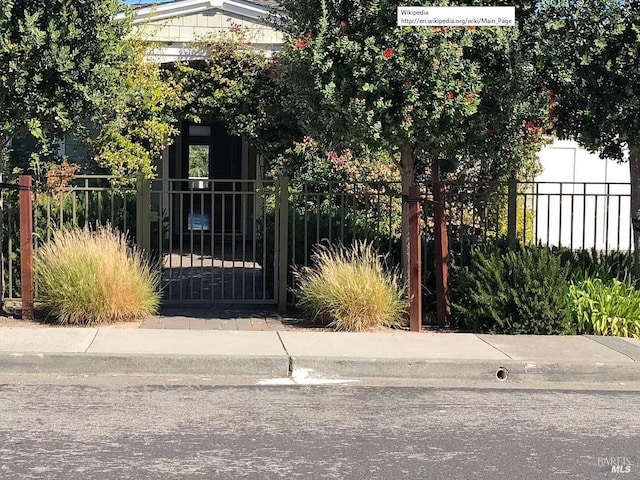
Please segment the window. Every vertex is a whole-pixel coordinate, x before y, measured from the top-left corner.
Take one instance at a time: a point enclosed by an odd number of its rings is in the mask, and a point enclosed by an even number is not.
[[[209,178],[209,169],[210,147],[209,145],[189,145],[188,155],[189,159],[189,169],[188,178]]]

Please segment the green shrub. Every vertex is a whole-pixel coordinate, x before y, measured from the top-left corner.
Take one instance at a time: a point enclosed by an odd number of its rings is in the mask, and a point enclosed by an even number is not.
[[[571,267],[572,273],[572,278],[577,282],[592,278],[599,278],[605,281],[616,279],[628,284],[633,281],[633,273],[634,265],[633,252],[627,251],[615,251],[605,252],[587,249],[572,250],[564,248],[555,251],[560,257],[562,261],[568,262]]]
[[[142,318],[156,312],[160,302],[159,283],[159,274],[137,249],[128,247],[125,236],[106,227],[100,227],[94,231],[84,228],[57,231],[53,238],[38,250],[36,258],[36,277],[41,299],[60,324],[78,324],[89,325],[119,321],[128,321]]]
[[[341,245],[333,246],[316,245],[313,255],[314,266],[293,269],[298,284],[294,290],[298,300],[296,305],[311,319],[338,330],[351,331],[362,331],[369,330],[382,326],[401,326],[406,318],[407,302],[403,298],[405,289],[400,286],[398,274],[385,272],[382,259],[368,242],[356,242],[351,249]]]
[[[516,334],[561,334],[570,332],[570,315],[568,303],[568,285],[569,266],[547,248],[540,246],[526,246],[516,250],[503,252],[497,247],[485,245],[473,248],[470,253],[470,264],[464,267],[454,267],[452,297],[455,318],[459,327],[477,332]]]
[[[569,289],[570,306],[576,326],[577,333],[584,334],[608,335],[640,338],[640,293],[632,286],[621,282],[615,279],[608,283],[604,283],[601,279],[583,280],[577,284],[572,284]]]

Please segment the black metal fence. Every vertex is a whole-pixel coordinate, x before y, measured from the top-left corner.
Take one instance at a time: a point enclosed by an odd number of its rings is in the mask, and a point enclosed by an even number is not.
[[[278,182],[271,180],[193,179],[162,179],[142,181],[139,208],[143,212],[137,226],[143,247],[156,254],[161,265],[164,299],[164,303],[247,303],[274,304],[278,302],[277,294],[278,232],[280,193]]]
[[[2,248],[1,252],[3,281],[1,283],[4,290],[2,293],[4,298],[15,298],[20,296],[20,287],[19,238],[19,205],[18,192],[12,189],[0,189],[1,224],[2,232]],[[14,184],[18,182],[17,177],[4,177],[5,182]]]
[[[370,239],[392,265],[400,265],[402,196],[398,182],[355,183],[325,182],[294,182],[287,179],[261,180],[164,179],[128,181],[104,176],[76,176],[61,180],[41,179],[37,180],[34,207],[34,226],[36,246],[49,240],[56,229],[67,226],[82,226],[108,223],[131,236],[140,245],[156,253],[168,272],[166,301],[215,301],[293,303],[290,287],[294,284],[291,265],[310,265],[314,245],[324,242],[349,244],[356,239]],[[630,185],[625,183],[512,182],[471,184],[446,183],[446,203],[451,254],[459,263],[473,244],[501,239],[510,243],[532,244],[537,243],[574,249],[592,249],[604,252],[632,250],[633,246],[630,216]],[[20,292],[17,194],[3,190],[4,214],[2,219],[5,298],[17,298]],[[433,205],[431,192],[423,193],[423,269],[427,288],[433,271]],[[206,291],[194,287],[203,284],[198,275],[211,271],[212,287]],[[224,272],[214,281],[217,266]],[[247,296],[247,282],[255,286]],[[255,274],[247,278],[247,268]]]
[[[318,244],[340,244],[349,245],[356,240],[370,240],[381,254],[387,255],[390,264],[398,264],[400,257],[401,217],[402,205],[401,185],[397,182],[355,183],[346,184],[339,182],[291,182],[288,189],[287,254],[283,261],[286,261],[287,283],[288,287],[295,287],[295,278],[290,267],[294,265],[307,266],[311,264],[314,246]],[[288,304],[294,303],[294,296],[289,288],[287,300]]]
[[[631,188],[629,183],[563,182],[512,182],[477,185],[448,184],[447,204],[450,240],[453,249],[463,250],[466,246],[484,241],[502,238],[511,243],[530,244],[539,243],[552,247],[562,247],[574,250],[594,250],[606,253],[613,251],[632,251],[633,239],[630,217]]]
[[[34,249],[37,253],[38,247],[51,239],[55,231],[62,228],[92,226],[108,224],[122,232],[127,233],[135,241],[136,223],[136,193],[135,182],[126,182],[111,176],[82,175],[65,178],[34,178],[33,221]],[[5,299],[16,299],[20,297],[19,222],[19,209],[17,193],[5,189],[2,193],[4,206],[2,223],[3,237],[3,252],[5,287],[3,294]]]

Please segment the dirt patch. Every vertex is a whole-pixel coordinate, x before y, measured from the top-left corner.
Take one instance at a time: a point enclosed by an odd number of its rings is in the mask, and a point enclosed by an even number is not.
[[[279,319],[287,331],[310,331],[331,332],[336,331],[332,328],[328,328],[322,325],[303,318],[289,317]],[[408,331],[408,327],[392,328],[380,326],[374,329],[368,331],[368,332],[381,333],[387,333]]]
[[[40,319],[32,320],[24,320],[18,317],[17,318],[9,315],[0,313],[0,328],[63,328],[80,327],[77,325],[61,325]],[[100,329],[135,329],[140,328],[142,321],[138,321],[134,322],[125,322],[109,324],[99,325]]]
[[[0,327],[6,328],[10,327],[14,328],[18,327],[37,328],[47,328],[54,327],[57,325],[50,324],[40,321],[35,321],[23,320],[20,318],[15,318],[15,317],[0,313]]]
[[[47,312],[36,310],[35,315],[36,318],[32,320],[22,320],[21,315],[20,304],[7,302],[4,311],[0,311],[0,328],[63,328],[78,327],[78,325],[61,325],[54,322],[53,318],[47,315]],[[115,329],[131,329],[140,328],[142,320],[131,322],[123,322],[100,325],[100,328]]]

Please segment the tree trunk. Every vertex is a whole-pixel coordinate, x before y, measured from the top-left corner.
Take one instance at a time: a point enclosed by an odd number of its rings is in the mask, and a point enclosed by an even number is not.
[[[631,220],[633,229],[634,247],[634,273],[637,286],[640,279],[640,145],[630,146],[629,160],[631,193]]]
[[[409,194],[409,188],[414,185],[415,177],[415,162],[413,150],[413,146],[409,145],[402,145],[401,150],[400,167],[402,187],[402,194],[404,199],[408,198]],[[402,207],[401,240],[402,250],[402,267],[403,277],[407,280],[409,272],[409,252],[410,254],[409,243],[410,234],[409,225],[409,206],[407,202],[403,200]]]

